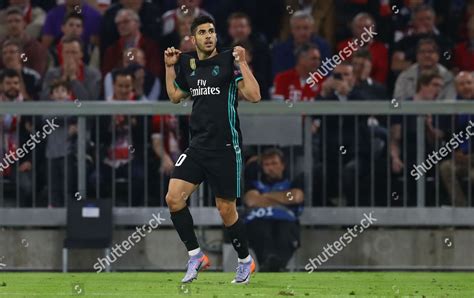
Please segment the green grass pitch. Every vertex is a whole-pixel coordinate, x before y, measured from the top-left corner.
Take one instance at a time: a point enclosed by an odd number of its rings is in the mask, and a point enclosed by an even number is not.
[[[191,284],[183,286],[179,283],[184,273],[99,273],[70,273],[66,274],[56,273],[13,273],[0,271],[0,297],[69,297],[73,296],[84,297],[184,297],[188,296],[203,297],[327,297],[474,297],[474,273],[456,272],[452,273],[408,272],[339,272],[291,273],[257,273],[253,275],[249,285],[230,285],[234,273],[201,272],[199,278]]]

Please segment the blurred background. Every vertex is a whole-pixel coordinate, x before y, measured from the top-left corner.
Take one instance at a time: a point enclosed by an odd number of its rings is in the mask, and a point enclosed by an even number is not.
[[[251,69],[259,83],[263,100],[258,104],[239,103],[244,146],[243,196],[236,202],[249,230],[250,244],[261,271],[298,271],[353,226],[358,225],[370,212],[377,221],[317,269],[365,269],[470,270],[474,269],[473,152],[469,138],[474,116],[474,1],[468,0],[427,1],[419,0],[120,0],[44,0],[2,0],[0,10],[0,270],[66,270],[93,271],[93,264],[159,212],[166,221],[110,266],[115,271],[183,270],[185,252],[169,219],[165,199],[169,177],[177,160],[189,143],[188,125],[192,102],[187,100],[176,106],[168,103],[162,52],[169,46],[193,52],[189,26],[197,15],[210,15],[216,22],[219,50],[243,45]],[[214,270],[234,270],[235,254],[222,228],[211,188],[204,182],[189,201],[202,248],[210,253]],[[275,194],[288,198],[287,202],[268,206],[261,198]]]

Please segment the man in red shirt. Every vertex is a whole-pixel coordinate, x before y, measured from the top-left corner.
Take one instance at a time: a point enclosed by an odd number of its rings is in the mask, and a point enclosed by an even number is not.
[[[384,43],[371,39],[368,42],[364,44],[364,48],[369,51],[372,58],[372,70],[370,76],[376,81],[382,84],[386,84],[386,81],[389,69],[388,60],[388,50]],[[345,54],[347,60],[352,60],[352,55],[348,56],[346,52],[342,49],[348,48],[349,42],[355,39],[360,39],[366,28],[368,29],[375,26],[375,21],[368,13],[360,13],[353,18],[351,29],[352,29],[353,37],[340,42],[337,46],[337,51]]]
[[[317,70],[321,63],[321,55],[319,49],[313,44],[305,44],[297,49],[295,54],[297,62],[295,68],[279,73],[275,76],[274,85],[275,89],[273,99],[283,100],[288,99],[292,101],[313,101],[319,95],[321,88],[321,84],[313,84],[313,86],[307,83],[307,79],[310,77],[310,73]]]
[[[454,63],[455,67],[462,71],[474,71],[474,16],[469,19],[467,24],[468,34],[468,39],[464,41],[457,44],[454,50]]]
[[[126,49],[139,48],[145,53],[146,62],[145,69],[152,73],[160,78],[162,70],[162,62],[160,58],[161,56],[156,54],[159,50],[158,44],[154,41],[146,36],[141,34],[140,29],[140,19],[138,14],[134,11],[130,9],[121,9],[117,14],[115,21],[121,38],[117,41],[106,50],[103,60],[102,69],[103,74],[105,75],[113,69],[117,67],[123,67],[122,62],[122,57],[123,53]]]

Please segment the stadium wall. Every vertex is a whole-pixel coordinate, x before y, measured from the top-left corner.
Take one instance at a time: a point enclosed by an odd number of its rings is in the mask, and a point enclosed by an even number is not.
[[[431,228],[413,228],[409,229],[372,227],[363,232],[343,249],[316,270],[335,270],[348,269],[375,270],[379,269],[390,270],[432,269],[447,270],[474,270],[474,254],[472,250],[474,243],[474,231],[469,229]],[[0,255],[4,257],[2,261],[6,265],[2,270],[16,270],[61,271],[62,244],[65,235],[64,230],[50,229],[18,229],[6,228],[1,230]],[[155,230],[113,264],[112,270],[122,271],[159,270],[183,270],[186,262],[186,252],[175,231],[168,228]],[[303,228],[302,233],[302,247],[296,252],[296,268],[302,271],[310,258],[315,258],[324,251],[324,247],[338,239],[347,232],[346,228]],[[99,257],[103,257],[103,252],[98,250],[71,250],[69,254],[69,270],[94,271],[92,267]],[[222,230],[218,228],[204,228],[207,243],[215,243],[214,247],[221,248],[223,239]],[[210,253],[212,265],[211,269],[222,270],[223,266],[222,253]],[[115,230],[113,243],[119,243],[127,238],[134,230]]]

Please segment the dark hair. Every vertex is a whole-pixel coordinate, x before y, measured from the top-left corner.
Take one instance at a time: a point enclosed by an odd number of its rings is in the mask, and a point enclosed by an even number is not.
[[[50,84],[50,94],[52,94],[54,90],[60,87],[62,87],[66,88],[68,92],[70,92],[72,91],[71,86],[69,82],[70,81],[59,79],[55,80]]]
[[[320,52],[320,50],[318,46],[312,43],[307,43],[303,44],[294,50],[294,55],[297,61],[299,59],[301,55],[308,52],[308,51],[316,49],[317,50]]]
[[[4,79],[7,78],[12,78],[16,77],[20,78],[20,75],[16,70],[7,68],[5,69],[3,69],[0,74],[0,82],[3,83]]]
[[[432,38],[423,38],[419,40],[416,47],[416,51],[418,54],[418,52],[423,45],[432,45],[435,51],[439,54],[439,47],[436,41]]]
[[[12,15],[20,15],[23,19],[23,13],[21,9],[19,7],[15,6],[11,6],[7,8],[6,13],[7,16]]]
[[[12,45],[17,47],[19,52],[21,53],[23,50],[23,46],[21,41],[17,39],[9,38],[4,41],[2,45],[2,50],[8,46],[12,46]]]
[[[134,74],[130,69],[122,68],[117,68],[112,71],[112,77],[113,83],[115,83],[117,79],[117,77],[122,76],[131,76],[133,81],[135,78]]]
[[[354,53],[354,58],[363,58],[372,61],[372,57],[371,53],[367,50],[363,49],[360,49]]]
[[[197,27],[203,24],[210,23],[214,25],[215,27],[215,22],[211,17],[203,15],[201,15],[194,19],[191,26],[191,34],[194,35],[195,35]]]
[[[79,19],[84,25],[84,19],[83,15],[78,13],[74,11],[71,12],[65,16],[64,21],[63,19],[62,25],[64,25],[69,21],[67,20],[74,19]]]
[[[425,71],[421,73],[417,81],[416,90],[416,92],[420,91],[421,87],[429,85],[434,79],[443,79],[441,75],[440,75],[438,71]]]
[[[250,17],[246,13],[242,12],[234,12],[227,18],[227,22],[229,26],[231,20],[236,19],[246,19],[250,27],[252,27],[252,23]]]
[[[79,45],[82,52],[83,50],[83,43],[81,39],[77,37],[73,36],[65,36],[61,41],[62,44],[65,44],[77,42]]]
[[[251,54],[253,53],[254,48],[252,43],[248,40],[243,40],[245,41],[240,41],[232,43],[232,47],[239,46],[243,47],[245,50]]]
[[[424,11],[428,11],[432,13],[435,17],[436,15],[436,13],[432,6],[431,6],[427,4],[421,4],[417,6],[413,9],[413,10],[412,14],[413,18],[419,13]]]
[[[284,153],[279,149],[275,147],[273,148],[269,148],[264,151],[261,155],[260,160],[262,161],[266,159],[274,156],[278,156],[280,160],[280,161],[284,163]]]

